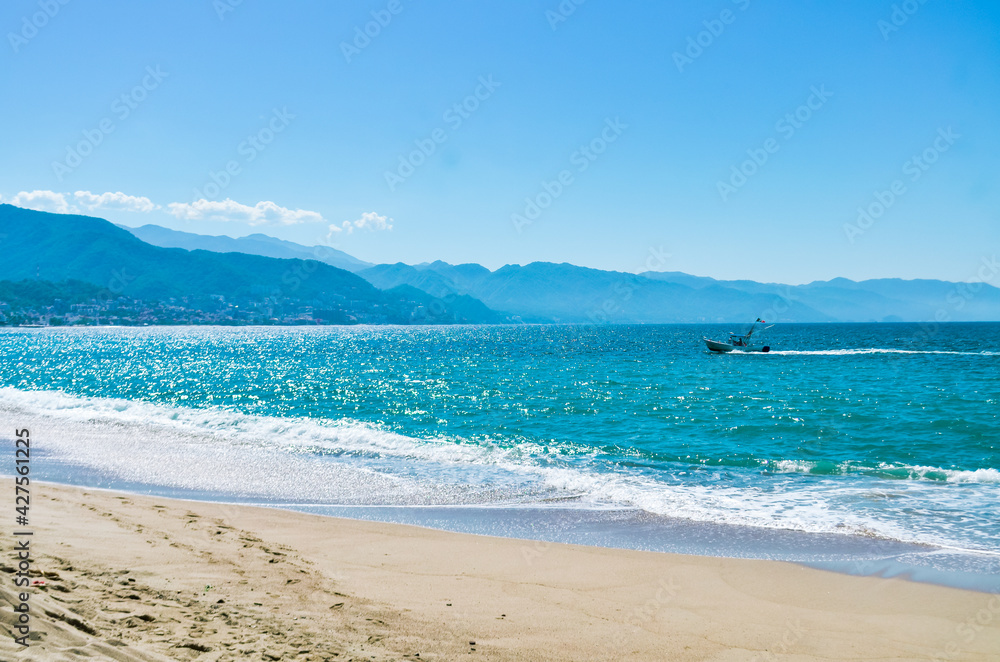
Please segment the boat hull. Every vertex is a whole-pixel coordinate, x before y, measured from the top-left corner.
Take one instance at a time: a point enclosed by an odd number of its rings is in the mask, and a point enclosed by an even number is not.
[[[737,352],[750,353],[766,353],[770,351],[770,346],[739,346],[728,343],[724,343],[711,340],[707,338],[703,338],[703,340],[710,351],[721,353]]]

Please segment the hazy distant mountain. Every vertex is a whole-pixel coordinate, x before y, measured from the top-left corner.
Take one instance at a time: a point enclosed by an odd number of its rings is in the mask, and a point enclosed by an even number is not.
[[[688,284],[702,289],[714,285],[744,292],[774,297],[780,302],[798,302],[823,313],[838,321],[866,322],[875,321],[1000,321],[1000,289],[986,284],[973,284],[924,279],[911,280],[895,279],[875,279],[858,282],[843,278],[821,281],[795,286],[749,281],[727,281],[701,277],[694,277],[678,272],[645,272],[642,276],[661,281]]]
[[[343,312],[343,318],[375,323],[454,322],[493,323],[504,319],[478,302],[456,296],[449,302],[409,288],[383,292],[353,273],[313,260],[272,258],[242,253],[224,253],[153,246],[105,220],[86,216],[44,213],[0,203],[0,230],[6,252],[23,257],[0,262],[0,280],[19,281],[26,279],[56,283],[73,280],[97,285],[117,294],[138,299],[158,299],[219,296],[250,301],[292,301],[332,313]]]
[[[412,287],[428,293],[436,297],[443,297],[456,294],[461,290],[467,289],[459,286],[453,281],[431,270],[424,270],[401,263],[379,265],[360,271],[359,275],[380,289],[389,289],[404,285]]]
[[[260,234],[255,234],[240,238],[202,235],[174,230],[151,224],[136,228],[120,226],[146,243],[165,248],[182,248],[188,250],[203,250],[222,253],[236,252],[275,258],[293,258],[317,260],[339,268],[354,272],[373,266],[346,253],[329,247],[319,246],[310,247]]]
[[[47,237],[35,237],[32,229],[22,233],[26,243],[17,254],[37,257],[6,262],[0,269],[0,278],[40,278],[55,281],[69,277],[106,286],[115,270],[126,273],[130,290],[158,296],[184,292],[286,292],[296,281],[303,289],[296,295],[304,297],[343,291],[376,307],[389,305],[381,297],[392,297],[397,315],[402,299],[422,310],[446,311],[450,321],[598,322],[623,323],[745,322],[761,317],[775,322],[964,321],[1000,321],[1000,289],[987,285],[958,284],[934,280],[879,279],[857,282],[841,278],[796,286],[741,280],[719,280],[676,272],[647,272],[639,275],[542,262],[522,266],[508,265],[494,271],[477,264],[452,265],[441,261],[416,265],[396,264],[370,265],[339,251],[329,253],[325,260],[355,270],[361,278],[324,264],[306,279],[294,275],[315,257],[315,249],[257,234],[239,239],[195,235],[149,225],[124,232],[102,221],[101,227],[57,220],[82,217],[45,215],[48,224],[67,223],[66,229]],[[2,205],[0,217],[36,213]],[[175,248],[156,248],[135,237]],[[118,232],[112,241],[108,228]]]
[[[649,272],[638,275],[590,269],[567,264],[535,263],[523,266],[508,265],[493,272],[476,264],[453,265],[438,262],[420,265],[380,265],[358,272],[363,277],[382,289],[405,284],[439,296],[466,293],[482,301],[492,309],[521,317],[525,321],[597,322],[626,323],[745,322],[760,317],[776,322],[812,322],[931,321],[939,318],[952,321],[1000,321],[1000,289],[985,285],[975,287],[942,281],[885,279],[856,282],[843,278],[797,286],[749,281],[723,281],[676,272]]]
[[[567,264],[535,263],[524,266],[508,265],[493,272],[479,265],[450,265],[440,261],[428,265],[410,266],[402,264],[376,266],[358,273],[378,287],[386,288],[404,284],[419,288],[439,296],[449,293],[469,294],[482,301],[492,309],[519,316],[525,321],[591,322],[600,323],[744,322],[755,318],[773,307],[773,296],[753,295],[715,285],[700,290],[676,283],[660,282],[634,274],[596,270]],[[792,303],[787,313],[797,321],[835,321],[831,317],[800,303]]]

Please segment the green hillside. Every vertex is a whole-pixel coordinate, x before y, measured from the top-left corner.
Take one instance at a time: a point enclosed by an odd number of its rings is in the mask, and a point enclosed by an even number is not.
[[[223,253],[152,246],[105,220],[86,216],[53,214],[0,204],[0,237],[8,255],[20,256],[0,263],[0,280],[19,281],[27,279],[57,283],[74,280],[92,284],[118,295],[141,300],[163,300],[196,297],[222,297],[228,300],[254,302],[267,301],[283,305],[295,304],[326,311],[328,319],[370,323],[477,323],[502,321],[502,317],[482,306],[459,305],[460,311],[448,302],[405,290],[385,292],[349,272],[315,260],[274,258],[238,253]]]

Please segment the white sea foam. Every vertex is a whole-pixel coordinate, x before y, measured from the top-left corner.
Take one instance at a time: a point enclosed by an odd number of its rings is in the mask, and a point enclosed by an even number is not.
[[[137,483],[205,493],[217,497],[251,497],[278,502],[323,503],[333,505],[541,504],[559,496],[574,495],[573,507],[628,507],[691,520],[813,532],[848,533],[964,548],[995,548],[988,531],[979,532],[960,522],[957,529],[916,518],[906,521],[885,510],[886,491],[919,507],[942,505],[961,510],[974,493],[953,494],[939,490],[940,480],[920,480],[932,473],[946,476],[946,482],[996,484],[1000,479],[997,470],[955,471],[919,466],[905,468],[916,480],[883,481],[885,490],[845,482],[834,476],[818,476],[806,485],[780,474],[810,473],[810,462],[777,461],[772,482],[724,480],[725,467],[693,481],[667,475],[633,472],[598,457],[593,449],[579,449],[568,462],[560,452],[534,442],[488,444],[445,439],[416,439],[355,421],[255,416],[218,408],[194,409],[118,399],[77,397],[54,391],[25,391],[0,387],[0,412],[19,427],[31,427],[35,446],[46,459],[36,465],[41,478],[46,463],[85,468],[101,476],[105,485]]]
[[[943,474],[948,482],[963,483],[1000,483],[1000,471],[992,468],[988,468],[973,470],[959,470],[943,469],[935,467],[919,466],[908,466],[903,468],[921,477],[925,477],[930,474]]]
[[[960,470],[918,465],[894,465],[882,463],[875,467],[867,466],[854,462],[844,462],[835,466],[835,471],[825,469],[822,474],[871,474],[929,481],[961,483],[1000,483],[1000,471],[992,468],[986,468],[971,470]],[[788,473],[813,473],[821,463],[805,460],[781,460],[769,463],[767,467],[779,472]]]

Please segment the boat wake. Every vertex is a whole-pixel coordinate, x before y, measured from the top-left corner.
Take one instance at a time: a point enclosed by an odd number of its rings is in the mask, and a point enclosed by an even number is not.
[[[767,354],[774,355],[797,356],[801,355],[832,356],[842,356],[876,354],[938,355],[981,356],[1000,356],[1000,352],[988,351],[971,352],[967,351],[933,350],[915,350],[884,348],[861,348],[855,349],[809,350],[772,350]]]

